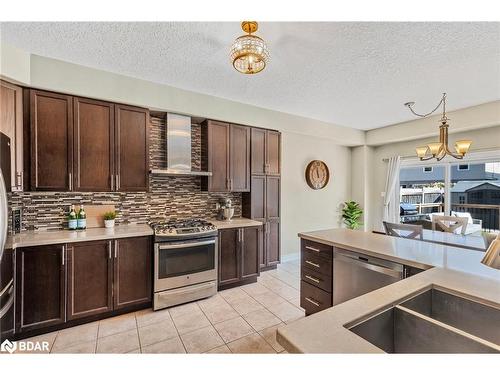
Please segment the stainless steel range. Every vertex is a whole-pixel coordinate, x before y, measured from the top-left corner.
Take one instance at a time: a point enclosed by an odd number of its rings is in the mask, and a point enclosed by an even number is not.
[[[209,222],[200,219],[180,220],[165,222],[151,223],[155,236],[154,259],[154,293],[153,306],[155,310],[208,297],[217,293],[217,263],[218,255],[217,228]]]

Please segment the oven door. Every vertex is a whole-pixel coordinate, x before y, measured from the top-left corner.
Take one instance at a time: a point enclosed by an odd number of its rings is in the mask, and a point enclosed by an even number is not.
[[[155,292],[196,284],[209,281],[213,281],[217,279],[217,239],[214,238],[200,240],[166,243],[155,243],[155,263],[154,261],[155,273],[154,288]]]

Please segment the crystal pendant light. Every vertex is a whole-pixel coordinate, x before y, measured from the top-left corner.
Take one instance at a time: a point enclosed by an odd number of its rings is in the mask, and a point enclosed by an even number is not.
[[[238,71],[245,74],[254,74],[263,70],[266,66],[269,60],[269,52],[266,44],[264,40],[252,34],[258,30],[258,23],[254,21],[244,21],[241,25],[242,30],[249,35],[242,35],[235,40],[231,48],[230,57],[234,68]]]

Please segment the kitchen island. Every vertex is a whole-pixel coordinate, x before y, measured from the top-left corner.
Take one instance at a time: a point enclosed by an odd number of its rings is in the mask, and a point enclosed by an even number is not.
[[[397,262],[405,266],[416,267],[425,271],[304,318],[278,330],[276,339],[290,353],[379,353],[383,350],[348,329],[370,317],[428,289],[433,288],[450,291],[452,294],[464,296],[469,299],[500,309],[500,271],[485,266],[480,263],[483,253],[476,251],[431,243],[364,232],[341,229],[332,229],[298,234],[304,240],[342,249],[388,261]]]

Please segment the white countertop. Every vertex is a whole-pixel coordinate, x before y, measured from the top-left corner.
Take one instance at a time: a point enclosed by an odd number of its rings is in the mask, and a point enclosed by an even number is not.
[[[12,236],[8,236],[6,248],[14,249],[20,247],[47,245],[88,241],[99,240],[108,240],[120,238],[146,236],[152,236],[154,233],[150,226],[145,224],[126,224],[124,225],[118,225],[113,228],[89,228],[85,230],[70,231],[66,229],[41,231],[24,231],[18,234]],[[262,222],[244,218],[235,218],[229,221],[210,220],[219,229],[224,229],[253,226],[261,226]]]
[[[37,246],[44,245],[68,243],[88,241],[99,240],[105,240],[121,238],[147,236],[153,235],[153,231],[149,225],[143,224],[129,224],[125,225],[118,225],[112,228],[89,228],[85,230],[69,231],[71,230],[26,231],[8,237],[7,243],[6,247],[14,249],[20,247]]]
[[[435,267],[408,278],[366,294],[294,322],[277,330],[277,341],[290,353],[379,353],[383,351],[344,327],[350,323],[372,315],[431,286],[448,290],[453,294],[465,295],[480,302],[485,302],[500,309],[500,271],[481,265],[480,260],[484,254],[477,251],[425,242],[345,229],[334,229],[299,234],[300,237],[404,264],[426,268]]]
[[[259,226],[263,225],[263,222],[245,218],[234,218],[230,220],[220,221],[222,220],[211,220],[211,221],[217,228],[218,229],[226,229],[242,227]]]
[[[495,279],[499,279],[500,271],[487,267],[479,262],[485,256],[483,252],[434,243],[390,236],[367,232],[344,229],[332,229],[311,232],[299,233],[299,237],[368,255],[423,269],[435,267],[457,270]]]

